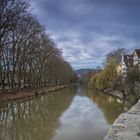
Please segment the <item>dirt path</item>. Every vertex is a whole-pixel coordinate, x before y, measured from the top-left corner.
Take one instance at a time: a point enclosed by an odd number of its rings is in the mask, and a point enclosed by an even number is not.
[[[20,99],[29,97],[33,96],[37,96],[48,93],[62,89],[67,87],[69,86],[63,85],[58,85],[60,86],[50,87],[40,88],[30,89],[26,89],[14,90],[10,90],[6,91],[6,90],[0,93],[0,101],[8,101]]]

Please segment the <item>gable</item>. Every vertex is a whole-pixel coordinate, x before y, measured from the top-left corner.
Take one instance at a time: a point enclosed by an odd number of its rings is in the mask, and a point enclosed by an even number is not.
[[[138,56],[136,52],[136,50],[134,54],[134,59],[138,58]]]
[[[140,49],[135,49],[135,53],[136,53],[138,58],[140,58]]]

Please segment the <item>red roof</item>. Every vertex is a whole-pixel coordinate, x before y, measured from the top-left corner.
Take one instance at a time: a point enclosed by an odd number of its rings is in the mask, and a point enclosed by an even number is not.
[[[131,54],[126,54],[128,55],[124,55],[124,61],[126,66],[128,67],[132,67],[133,65],[133,56],[135,55]]]
[[[126,54],[128,55],[124,55],[124,59],[133,59],[134,54]]]
[[[136,51],[137,56],[140,58],[140,49],[135,49],[135,50],[132,54],[128,54],[123,56],[124,58],[125,65],[128,67],[132,67],[133,65],[133,60],[134,54]]]
[[[125,65],[128,67],[132,67],[133,65],[133,59],[128,59],[124,58]]]

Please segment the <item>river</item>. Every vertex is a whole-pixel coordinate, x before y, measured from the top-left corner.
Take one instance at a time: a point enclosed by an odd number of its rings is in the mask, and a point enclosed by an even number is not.
[[[46,95],[24,99],[16,101],[4,103],[0,103],[0,140],[102,140],[107,132],[108,128],[110,128],[115,119],[123,112],[125,108],[121,101],[111,96],[109,96],[103,93],[92,91],[94,90],[87,90],[81,87],[71,87]]]

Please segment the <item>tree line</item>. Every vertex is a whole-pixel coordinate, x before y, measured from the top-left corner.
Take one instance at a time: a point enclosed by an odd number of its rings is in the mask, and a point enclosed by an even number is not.
[[[31,4],[25,0],[0,0],[0,83],[3,88],[7,87],[14,88],[19,88],[28,86],[33,87],[38,87],[57,84],[67,84],[75,81],[76,76],[72,68],[69,63],[64,60],[62,56],[62,52],[56,47],[56,45],[46,32],[44,27],[40,24],[36,17],[31,13],[29,9]]]
[[[122,78],[120,74],[118,73],[117,68],[121,62],[122,56],[124,54],[128,51],[127,50],[123,48],[119,48],[115,50],[110,52],[106,55],[106,60],[105,58],[104,66],[103,70],[93,75],[92,76],[91,78],[88,86],[91,88],[100,89],[106,89],[112,87],[116,88],[114,87],[116,86],[117,88],[118,84],[120,87],[120,83],[122,79],[120,78]]]
[[[118,94],[121,94],[123,99],[123,104],[128,104],[128,102],[130,106],[138,101],[140,97],[140,68],[138,64],[127,68],[125,74],[120,71],[121,65],[121,60],[123,55],[128,53],[128,50],[127,50],[123,48],[119,48],[115,50],[110,52],[106,55],[106,58],[103,69],[97,73],[92,74],[92,75],[88,83],[88,87],[93,89],[102,90],[108,92],[118,91]]]

